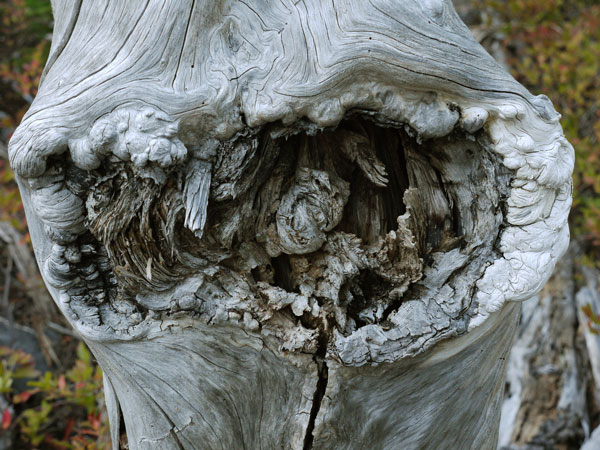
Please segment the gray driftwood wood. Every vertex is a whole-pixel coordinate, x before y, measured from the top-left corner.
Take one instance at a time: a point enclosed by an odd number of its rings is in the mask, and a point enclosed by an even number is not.
[[[545,96],[532,96],[479,47],[447,1],[335,0],[198,0],[165,2],[156,0],[54,0],[55,28],[51,53],[36,99],[10,143],[10,161],[18,176],[39,264],[54,299],[91,348],[104,370],[107,402],[116,447],[122,413],[131,449],[440,449],[495,448],[506,362],[522,301],[540,291],[567,246],[573,152],[558,123],[559,116]]]
[[[523,303],[521,319],[507,365],[506,396],[502,408],[499,446],[501,450],[513,450],[538,448],[557,449],[586,449],[600,448],[600,431],[593,434],[600,390],[597,377],[598,355],[600,339],[592,333],[581,308],[588,304],[597,312],[600,305],[600,295],[597,284],[600,274],[594,268],[577,266],[582,251],[573,243],[566,255],[559,261],[551,278],[540,293]],[[587,437],[589,442],[584,447],[580,446]],[[580,271],[581,277],[575,276],[575,271]]]

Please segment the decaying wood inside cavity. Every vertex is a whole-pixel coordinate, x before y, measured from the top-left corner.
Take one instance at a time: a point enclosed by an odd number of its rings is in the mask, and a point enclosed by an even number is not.
[[[306,329],[327,329],[324,338],[327,342],[334,327],[346,336],[365,325],[385,322],[403,302],[418,301],[423,294],[424,269],[447,253],[459,256],[443,270],[447,277],[469,265],[468,253],[487,254],[491,260],[497,235],[476,230],[477,221],[499,221],[508,173],[498,172],[494,157],[480,144],[459,133],[421,144],[402,129],[385,127],[354,114],[335,128],[312,134],[271,128],[251,136],[243,136],[220,148],[213,168],[206,222],[201,240],[185,226],[185,196],[182,186],[190,176],[175,171],[164,176],[169,180],[160,186],[153,178],[142,178],[121,162],[97,170],[91,177],[98,180],[88,186],[86,223],[91,233],[106,250],[120,291],[119,300],[130,299],[140,311],[157,309],[175,312],[182,309],[194,311],[210,322],[222,307],[228,315],[237,307],[239,313],[254,312],[256,307],[235,305],[224,292],[228,286],[239,289],[261,309],[260,323],[268,323],[272,314],[301,318]],[[144,299],[154,292],[171,291],[184,281],[211,290],[211,294],[187,293],[200,298],[183,307],[167,295],[161,304]],[[466,294],[451,318],[458,319],[458,312],[469,308],[470,297]],[[307,348],[316,348],[316,333]]]
[[[16,171],[42,273],[57,304],[87,341],[103,368],[113,441],[117,443],[122,413],[131,448],[494,448],[507,353],[519,311],[513,303],[537,293],[566,246],[572,150],[562,135],[558,117],[545,97],[534,97],[502,70],[474,41],[447,1],[359,1],[204,2],[115,1],[90,3],[53,0],[56,22],[53,48],[37,98],[11,142],[10,159]],[[463,430],[449,442],[452,429]]]

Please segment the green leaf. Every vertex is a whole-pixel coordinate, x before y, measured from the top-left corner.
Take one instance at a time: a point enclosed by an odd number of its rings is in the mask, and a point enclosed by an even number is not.
[[[35,369],[36,368],[29,366],[25,366],[27,367],[22,367],[15,370],[14,373],[14,379],[32,378],[36,377],[40,375],[40,372]]]
[[[5,372],[5,373],[0,376],[0,393],[8,393],[12,392],[12,388],[13,382],[12,372],[8,371]]]
[[[89,365],[91,358],[90,352],[87,348],[84,343],[80,342],[77,348],[77,355],[78,359]]]

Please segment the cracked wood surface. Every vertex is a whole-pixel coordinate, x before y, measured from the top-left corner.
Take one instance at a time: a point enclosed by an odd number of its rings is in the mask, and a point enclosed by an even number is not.
[[[447,1],[179,1],[57,1],[52,2],[56,19],[53,45],[38,96],[9,144],[9,157],[18,179],[39,264],[53,298],[91,348],[103,368],[114,443],[118,442],[119,418],[122,411],[130,448],[444,448],[494,448],[505,365],[519,310],[513,302],[527,299],[541,289],[567,245],[573,153],[547,97],[530,95],[477,44]],[[448,429],[462,429],[451,446]]]
[[[574,242],[565,256],[558,262],[554,274],[541,292],[523,304],[519,328],[507,365],[506,394],[502,407],[499,447],[503,450],[545,448],[592,449],[598,446],[599,432],[594,430],[597,421],[599,392],[597,375],[599,340],[582,309],[586,305],[597,312],[600,301],[597,281],[600,275],[596,269],[582,265],[580,260],[581,248]]]

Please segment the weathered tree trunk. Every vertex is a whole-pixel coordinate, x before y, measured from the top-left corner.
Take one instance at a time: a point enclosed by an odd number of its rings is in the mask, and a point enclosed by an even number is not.
[[[53,47],[36,100],[10,143],[10,160],[18,176],[39,264],[54,299],[89,345],[104,370],[107,401],[115,446],[122,412],[130,448],[284,449],[333,448],[457,448],[490,449],[496,446],[507,356],[520,312],[517,303],[539,292],[567,245],[573,154],[548,98],[531,96],[484,52],[446,1],[177,1],[54,1],[55,23]]]
[[[600,311],[600,298],[597,281],[600,275],[596,269],[581,266],[578,261],[581,250],[574,244],[557,265],[555,272],[540,294],[523,303],[522,317],[517,336],[508,363],[507,389],[508,395],[502,407],[500,443],[502,449],[526,450],[543,449],[580,449],[582,443],[587,440],[583,449],[590,450],[600,447],[600,428],[596,431],[600,402],[600,377],[599,366],[600,338],[592,332],[582,308],[588,305],[596,312]]]

